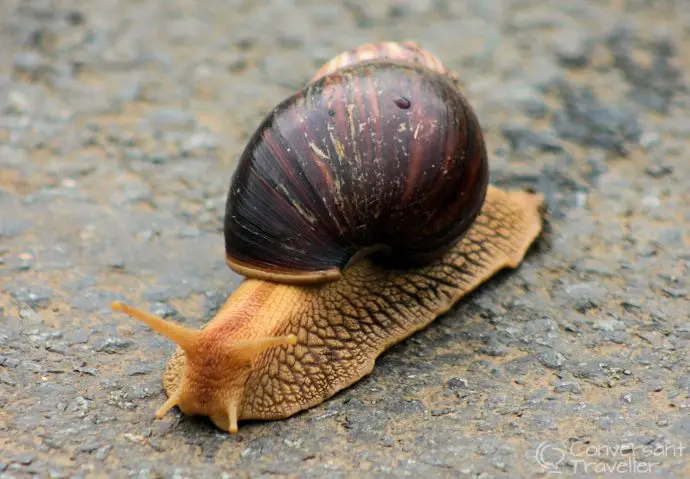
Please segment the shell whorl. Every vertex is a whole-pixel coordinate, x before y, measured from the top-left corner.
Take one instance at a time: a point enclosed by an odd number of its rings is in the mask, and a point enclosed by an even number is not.
[[[235,271],[247,277],[294,283],[307,283],[336,280],[347,265],[362,255],[382,251],[381,258],[400,266],[429,261],[455,244],[469,228],[484,202],[488,180],[487,156],[482,131],[473,110],[458,89],[454,79],[432,55],[419,53],[426,61],[408,61],[412,46],[395,50],[388,45],[383,56],[361,60],[370,46],[336,57],[301,90],[281,102],[262,122],[241,156],[228,193],[224,227],[227,264]]]
[[[313,83],[322,77],[341,69],[362,62],[374,60],[394,60],[420,64],[436,72],[446,76],[454,82],[457,82],[457,78],[452,71],[447,68],[436,55],[423,48],[417,43],[412,41],[396,42],[390,41],[364,44],[336,55],[319,68],[308,82]]]

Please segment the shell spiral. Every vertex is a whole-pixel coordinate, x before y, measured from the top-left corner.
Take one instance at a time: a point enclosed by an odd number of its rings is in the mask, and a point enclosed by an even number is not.
[[[367,61],[384,59],[405,61],[424,65],[428,68],[446,76],[453,81],[458,82],[452,71],[445,67],[438,57],[415,42],[406,41],[404,42],[383,42],[363,44],[351,50],[343,52],[326,62],[311,78],[310,83],[315,81],[326,75],[348,66]]]
[[[224,230],[227,263],[233,270],[248,277],[300,283],[335,280],[349,263],[369,252],[394,265],[407,266],[431,260],[455,244],[470,227],[484,202],[488,180],[488,162],[482,130],[472,109],[442,66],[431,67],[424,61],[409,61],[403,48],[403,56],[380,55],[374,58],[347,62],[334,69],[333,64],[317,75],[302,89],[281,102],[260,124],[241,156],[227,195]]]

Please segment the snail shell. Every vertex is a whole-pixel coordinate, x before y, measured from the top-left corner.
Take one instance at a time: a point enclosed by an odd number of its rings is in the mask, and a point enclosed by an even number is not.
[[[487,155],[483,135],[474,112],[436,57],[410,45],[395,47],[386,42],[385,47],[371,46],[341,55],[327,63],[307,86],[278,105],[264,120],[243,151],[227,196],[224,231],[227,263],[233,270],[247,277],[301,283],[339,279],[342,270],[359,257],[373,253],[394,265],[415,265],[441,255],[465,233],[477,215],[485,198],[488,179]]]

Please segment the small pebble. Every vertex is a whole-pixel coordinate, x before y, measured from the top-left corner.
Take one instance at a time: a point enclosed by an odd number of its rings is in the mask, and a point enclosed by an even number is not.
[[[565,357],[561,354],[553,350],[547,349],[537,355],[538,360],[545,366],[549,368],[556,369],[562,368],[566,361]]]
[[[97,460],[102,461],[104,461],[110,452],[113,446],[107,445],[103,446],[96,450],[95,456]]]
[[[36,458],[36,454],[27,453],[25,454],[19,454],[21,455],[15,457],[15,461],[20,464],[24,465],[28,465],[32,463]]]
[[[15,54],[13,65],[18,72],[34,74],[45,65],[43,58],[36,52],[26,51],[28,52],[20,52]]]
[[[173,307],[166,303],[156,302],[151,305],[150,309],[151,313],[155,315],[160,317],[165,318],[173,317],[178,315],[178,311]]]
[[[94,345],[94,350],[98,352],[104,352],[112,354],[121,352],[123,350],[128,348],[133,345],[132,341],[114,337],[110,337],[99,341]]]
[[[452,390],[467,389],[468,387],[468,382],[466,379],[459,377],[454,377],[450,379],[449,379],[447,383],[447,387]]]
[[[125,374],[129,376],[144,375],[148,374],[153,371],[153,365],[146,363],[142,363],[129,366],[125,369]]]
[[[49,302],[52,297],[52,291],[51,289],[39,286],[18,286],[10,288],[10,293],[13,298],[19,302],[27,305],[31,307],[45,307]]]
[[[687,293],[684,289],[668,287],[663,287],[662,290],[664,293],[670,297],[675,298],[682,298],[688,295],[687,294]]]
[[[503,126],[502,131],[503,136],[509,140],[512,149],[519,152],[531,149],[535,149],[546,152],[559,152],[564,149],[556,137],[550,133],[545,131],[533,131],[526,127],[508,124]]]
[[[560,63],[566,67],[579,68],[586,66],[588,64],[592,50],[592,46],[591,37],[578,30],[566,30],[560,32],[557,36],[553,48],[556,55]]]
[[[661,143],[661,138],[658,132],[645,131],[639,138],[639,142],[640,146],[641,146],[647,150],[649,150]]]
[[[568,286],[565,290],[565,295],[564,299],[578,312],[582,313],[590,309],[598,307],[603,297],[603,291],[592,284],[581,283]]]
[[[581,394],[582,392],[581,388],[578,383],[563,383],[554,387],[554,391],[558,393],[565,393],[569,392],[575,394]]]
[[[17,382],[13,379],[7,373],[0,371],[0,382],[9,386],[16,386]]]

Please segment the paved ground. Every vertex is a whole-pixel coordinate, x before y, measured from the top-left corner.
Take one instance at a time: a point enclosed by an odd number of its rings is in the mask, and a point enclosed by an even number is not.
[[[690,438],[690,307],[690,195],[686,179],[690,174],[690,98],[686,85],[690,64],[690,11],[681,0],[544,1],[488,0],[319,1],[2,0],[0,14],[0,477],[248,477],[508,477],[545,475],[550,468],[583,477],[609,476],[606,467],[647,477],[690,477]],[[109,302],[117,297],[199,327],[239,281],[224,265],[220,230],[225,194],[232,168],[248,136],[273,105],[300,86],[323,61],[342,50],[371,40],[415,39],[437,54],[456,71],[487,132],[495,184],[540,189],[549,200],[549,230],[518,272],[501,275],[441,320],[382,357],[372,376],[319,407],[286,421],[244,425],[235,437],[220,433],[206,421],[180,417],[178,411],[156,422],[152,413],[164,398],[159,380],[173,346],[134,321],[108,311]]]

